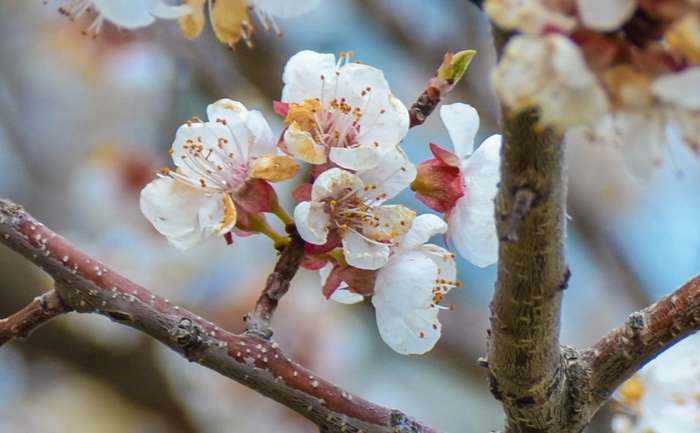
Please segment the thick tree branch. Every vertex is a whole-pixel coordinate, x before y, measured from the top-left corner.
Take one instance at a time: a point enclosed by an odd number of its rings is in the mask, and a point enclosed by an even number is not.
[[[292,224],[286,228],[290,236],[290,242],[281,253],[272,273],[268,276],[265,287],[252,312],[246,315],[245,319],[248,332],[266,339],[272,338],[271,320],[279,301],[288,291],[291,281],[296,274],[301,264],[304,254],[304,242]]]
[[[563,290],[566,286],[569,275],[564,256],[565,196],[564,155],[559,135],[540,127],[535,113],[530,111],[517,114],[505,110],[503,122],[504,140],[502,154],[501,181],[496,201],[496,217],[500,244],[496,288],[491,304],[491,324],[488,363],[493,394],[503,402],[507,417],[506,432],[554,432],[551,427],[564,425],[566,417],[563,403],[566,388],[563,361],[559,343],[560,313]]]
[[[700,276],[696,276],[674,292],[664,297],[654,304],[638,312],[631,314],[623,325],[613,330],[581,355],[591,372],[591,385],[592,397],[589,410],[592,414],[607,400],[619,385],[629,378],[645,364],[680,340],[700,329]]]
[[[4,319],[0,319],[0,346],[16,338],[27,338],[32,331],[55,317],[70,311],[70,310],[61,300],[58,294],[54,289],[48,292],[34,298],[32,302],[16,313]]]
[[[431,428],[420,424],[401,412],[376,405],[351,394],[316,376],[287,357],[274,342],[251,335],[238,335],[230,333],[133,283],[82,252],[34,219],[20,207],[6,200],[0,200],[0,241],[42,268],[54,278],[57,292],[64,304],[78,312],[102,314],[121,324],[140,330],[180,353],[192,362],[196,362],[255,390],[294,410],[318,425],[322,431],[333,432],[397,433],[436,432]]]

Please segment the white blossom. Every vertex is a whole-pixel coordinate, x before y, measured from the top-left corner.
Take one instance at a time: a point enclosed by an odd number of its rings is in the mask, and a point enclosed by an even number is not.
[[[493,74],[493,84],[501,100],[514,110],[522,110],[535,107],[539,109],[541,122],[545,125],[563,129],[580,124],[593,124],[609,111],[607,96],[595,75],[590,71],[577,45],[565,36],[558,34],[548,34],[544,36],[516,36],[507,44],[503,57]]]
[[[151,25],[157,18],[164,19],[176,19],[191,13],[192,9],[186,5],[171,5],[162,0],[70,0],[65,8],[72,17],[78,18],[91,8],[97,13],[97,17],[88,30],[96,33],[100,31],[102,24],[106,20],[121,28],[134,29]]]
[[[443,220],[433,214],[423,214],[415,219],[411,228],[394,248],[387,264],[378,271],[372,303],[375,308],[376,319],[379,332],[383,340],[395,351],[402,354],[422,354],[432,349],[441,336],[441,324],[438,319],[438,313],[443,307],[439,305],[444,295],[459,284],[456,279],[456,267],[453,255],[443,248],[426,243],[434,235],[445,232],[447,228]]]
[[[454,243],[460,255],[474,264],[481,267],[489,266],[497,261],[498,251],[498,240],[496,231],[494,201],[500,179],[500,157],[501,135],[491,135],[474,151],[474,142],[479,126],[479,116],[475,109],[467,104],[455,103],[455,104],[441,106],[440,114],[451,138],[456,154],[460,161],[460,173],[465,194],[456,201],[454,208],[448,214],[448,236]]]
[[[621,108],[606,115],[598,122],[590,127],[574,128],[567,132],[567,141],[575,145],[605,144],[615,146],[622,152],[628,169],[635,177],[645,180],[649,180],[663,161],[666,145],[669,138],[668,132],[669,127],[680,135],[693,150],[700,147],[700,92],[691,91],[700,87],[700,68],[694,67],[678,73],[662,75],[651,83],[650,89],[632,89],[627,93],[639,93],[650,92],[654,98],[650,103],[637,109],[629,107]]]
[[[163,173],[142,190],[140,203],[142,212],[159,232],[168,238],[173,245],[181,249],[189,248],[208,236],[220,236],[230,231],[237,222],[237,214],[243,211],[254,213],[257,207],[265,208],[266,190],[261,184],[268,174],[266,153],[276,151],[271,130],[259,111],[248,111],[240,102],[223,99],[208,106],[207,113],[209,119],[206,123],[194,118],[178,128],[171,152],[176,170],[165,169]],[[259,182],[250,184],[255,177]],[[274,178],[278,181],[287,176]]]
[[[611,31],[618,28],[631,17],[634,12],[638,7],[637,0],[577,0],[577,10],[583,24],[590,29],[600,31]]]
[[[576,27],[577,22],[574,16],[570,13],[572,0],[487,0],[484,5],[484,9],[491,19],[501,27],[505,29],[518,31],[529,34],[539,34],[546,30],[556,29],[563,32],[570,32]]]
[[[284,85],[281,102],[289,104],[286,119],[288,126],[284,134],[284,146],[289,154],[311,164],[323,164],[329,160],[341,167],[353,170],[371,169],[383,155],[393,150],[407,133],[409,124],[408,110],[392,93],[382,71],[368,65],[347,62],[347,56],[336,60],[332,54],[322,54],[311,51],[301,51],[292,57],[286,65],[283,75]]]
[[[340,236],[345,259],[349,265],[362,269],[373,270],[385,265],[389,257],[390,249],[396,238],[408,232],[416,213],[402,205],[388,205],[382,204],[408,186],[415,176],[415,167],[410,164],[401,150],[397,148],[382,159],[375,168],[354,173],[338,168],[329,169],[320,174],[313,184],[311,192],[311,201],[302,202],[295,208],[294,217],[301,237],[307,242],[317,245],[325,245],[328,241],[331,230]]]
[[[619,414],[613,424],[616,433],[695,433],[700,431],[700,403],[697,398],[700,394],[700,336],[696,334],[678,343],[650,363],[618,390],[617,396],[633,413],[635,417]]]

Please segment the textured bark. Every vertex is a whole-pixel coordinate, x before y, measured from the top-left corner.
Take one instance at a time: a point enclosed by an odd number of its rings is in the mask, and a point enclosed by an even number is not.
[[[576,356],[573,351],[562,354],[559,343],[560,314],[562,293],[566,286],[569,275],[564,256],[565,196],[564,154],[560,136],[537,125],[538,118],[534,112],[512,113],[505,110],[503,123],[504,139],[502,152],[501,181],[496,201],[496,215],[498,232],[500,238],[498,272],[495,292],[491,304],[491,309],[488,365],[492,390],[495,397],[503,402],[507,417],[506,432],[553,432],[567,424],[568,415],[563,401],[566,397],[567,387],[565,369],[569,359]]]
[[[287,406],[318,425],[325,432],[429,433],[437,431],[421,424],[399,411],[382,407],[357,397],[318,377],[287,357],[275,342],[253,335],[232,334],[135,284],[79,250],[61,237],[35,220],[20,207],[6,200],[0,200],[0,241],[39,266],[55,279],[57,293],[64,305],[78,312],[102,314],[114,321],[141,331],[180,353],[192,362],[196,362],[255,390]]]
[[[613,330],[581,355],[591,372],[591,401],[588,410],[591,415],[609,398],[616,388],[657,355],[683,338],[700,329],[700,276],[696,276],[674,292],[648,307],[629,316],[624,325]]]
[[[301,264],[304,254],[304,242],[299,235],[294,225],[290,225],[286,228],[290,236],[290,242],[281,253],[273,271],[268,277],[264,288],[252,312],[246,315],[245,319],[248,332],[267,339],[272,337],[271,321],[280,299],[286,294],[289,289],[291,281],[296,274]]]
[[[52,290],[37,297],[28,305],[16,313],[4,319],[0,319],[0,346],[16,338],[27,338],[32,331],[57,316],[70,310],[61,300],[56,291]]]

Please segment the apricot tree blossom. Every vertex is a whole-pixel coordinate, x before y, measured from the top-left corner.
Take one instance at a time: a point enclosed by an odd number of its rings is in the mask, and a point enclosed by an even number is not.
[[[408,110],[392,93],[382,71],[368,65],[349,62],[349,55],[341,56],[337,61],[333,54],[322,54],[311,51],[302,51],[291,57],[284,68],[281,104],[277,104],[277,111],[284,116],[287,126],[280,145],[291,155],[311,164],[323,164],[329,161],[343,168],[354,170],[369,169],[376,165],[383,155],[393,150],[407,133],[409,125]]]
[[[136,284],[84,253],[9,200],[0,199],[0,242],[48,272],[55,287],[0,322],[0,346],[68,312],[97,313],[151,336],[183,356],[276,400],[316,424],[322,432],[436,433],[398,410],[378,406],[320,378],[288,357],[273,339],[273,316],[300,267],[319,272],[318,295],[347,305],[371,298],[380,337],[398,354],[423,354],[434,348],[443,333],[439,316],[445,296],[461,285],[454,253],[429,241],[441,234],[470,262],[480,267],[497,263],[485,357],[478,359],[494,397],[502,403],[506,433],[566,433],[583,431],[606,401],[615,397],[626,406],[626,415],[615,416],[614,429],[619,433],[690,433],[698,431],[698,358],[695,346],[678,346],[643,370],[645,364],[700,328],[700,277],[695,277],[669,295],[631,315],[588,348],[576,349],[561,343],[562,302],[571,272],[566,260],[567,186],[565,146],[601,142],[619,146],[639,172],[650,171],[662,156],[668,131],[681,135],[690,148],[697,151],[700,122],[700,8],[697,0],[640,1],[487,0],[483,7],[491,20],[499,59],[491,81],[502,105],[501,134],[491,135],[475,148],[480,119],[474,108],[461,102],[442,106],[440,112],[455,152],[429,143],[434,158],[414,166],[403,149],[427,143],[406,142],[410,128],[420,126],[461,79],[476,52],[449,52],[416,101],[408,109],[393,93],[381,69],[350,60],[349,52],[338,56],[305,50],[291,56],[282,74],[281,100],[269,102],[284,124],[274,132],[261,113],[227,98],[207,106],[207,121],[194,117],[178,128],[170,151],[175,168],[164,170],[141,191],[141,209],[148,222],[176,248],[187,249],[210,237],[232,245],[234,235],[268,235],[278,259],[251,311],[244,316],[245,332],[235,335]],[[185,5],[170,5],[157,0],[130,1],[71,1],[71,13],[80,15],[93,6],[98,17],[92,28],[97,31],[105,18],[124,28],[142,27],[159,18],[179,18],[185,37],[195,38],[204,28],[206,7],[217,38],[228,45],[251,38],[250,12],[258,13],[263,24],[277,30],[272,17],[291,17],[311,10],[320,0],[187,0]],[[418,199],[440,214],[419,214],[397,195],[411,186]],[[267,223],[269,215],[285,226],[282,234]],[[280,181],[295,182],[293,192],[273,186]],[[295,200],[292,216],[283,208]]]
[[[488,138],[474,151],[474,143],[479,127],[479,117],[475,109],[467,104],[458,103],[442,106],[440,112],[441,117],[451,137],[455,153],[451,153],[435,144],[431,144],[431,150],[436,158],[419,164],[417,177],[411,186],[417,192],[417,198],[436,211],[445,213],[449,226],[447,233],[461,255],[474,264],[481,267],[492,265],[497,259],[498,240],[493,219],[494,209],[494,201],[500,176],[499,168],[501,139],[500,135],[494,135]]]
[[[94,9],[97,16],[87,31],[97,33],[99,32],[105,20],[119,27],[126,29],[134,29],[150,25],[157,19],[176,19],[184,16],[192,12],[191,7],[184,5],[170,5],[164,0],[69,0],[62,10],[73,18],[79,18],[89,10]]]
[[[209,119],[206,123],[194,117],[178,129],[171,151],[176,170],[164,169],[159,177],[144,188],[141,195],[141,210],[159,232],[168,238],[171,243],[181,249],[189,248],[208,236],[223,236],[235,228],[245,232],[271,232],[261,213],[278,209],[277,196],[268,182],[288,179],[294,175],[298,166],[286,157],[274,155],[275,145],[270,128],[259,111],[249,111],[239,102],[223,99],[208,106],[207,113]]]
[[[668,128],[674,129],[691,149],[697,152],[700,146],[697,137],[700,132],[700,112],[697,92],[688,90],[700,87],[700,75],[697,71],[700,64],[700,13],[693,1],[653,2],[630,0],[600,1],[575,1],[565,0],[512,2],[505,0],[489,0],[484,7],[495,22],[504,28],[518,30],[526,34],[511,38],[493,76],[494,86],[501,99],[511,108],[518,111],[537,107],[543,125],[560,129],[583,128],[582,132],[572,132],[567,140],[573,144],[588,145],[595,143],[618,147],[624,154],[632,174],[648,179],[663,158]],[[634,39],[623,37],[627,33],[641,28],[643,22],[651,23],[644,30],[636,32]]]

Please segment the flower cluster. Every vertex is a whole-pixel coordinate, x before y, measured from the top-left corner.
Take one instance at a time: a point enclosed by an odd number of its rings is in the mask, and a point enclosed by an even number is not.
[[[179,5],[170,5],[164,0],[66,0],[59,11],[75,20],[91,10],[96,14],[96,18],[85,32],[97,34],[106,20],[121,28],[134,29],[150,25],[157,19],[178,19],[183,35],[189,39],[195,39],[201,34],[206,22],[205,8],[208,12],[211,25],[218,40],[227,45],[232,46],[243,39],[248,46],[252,46],[251,38],[254,28],[249,15],[252,11],[266,30],[281,34],[274,18],[289,18],[304,14],[317,7],[321,0],[298,0],[294,1],[276,0],[185,0]]]
[[[493,75],[493,82],[499,97],[514,110],[539,108],[543,125],[567,131],[571,141],[611,143],[623,148],[632,173],[647,178],[661,160],[669,126],[679,134],[692,150],[700,152],[700,4],[692,0],[655,1],[637,0],[487,0],[485,9],[495,23],[502,28],[522,32],[507,44],[501,61]]]
[[[320,271],[323,296],[342,303],[355,303],[371,297],[380,334],[389,346],[401,354],[418,354],[430,350],[440,337],[441,327],[438,317],[444,295],[459,285],[454,255],[444,248],[427,242],[438,233],[453,239],[458,251],[476,266],[488,266],[497,260],[497,244],[493,203],[499,178],[500,136],[489,137],[476,151],[473,147],[480,121],[474,108],[462,103],[442,107],[441,114],[455,148],[455,154],[431,144],[435,159],[421,163],[418,167],[411,163],[400,145],[409,130],[409,113],[403,103],[394,96],[381,70],[349,60],[349,53],[339,57],[303,50],[292,57],[284,69],[281,101],[274,101],[273,108],[284,120],[284,129],[275,137],[260,112],[246,109],[241,103],[225,99],[207,107],[207,121],[193,118],[178,129],[170,152],[176,169],[165,169],[141,193],[141,209],[154,227],[179,249],[188,248],[208,237],[223,237],[231,244],[234,235],[265,234],[281,249],[289,241],[267,224],[266,213],[276,215],[285,225],[294,224],[305,245],[304,268]],[[301,164],[309,165],[308,176],[292,192],[297,204],[291,218],[281,207],[271,183],[291,179]],[[417,215],[413,209],[389,201],[409,186],[417,192],[417,197],[436,211],[445,213],[446,221],[434,214]]]
[[[625,410],[613,417],[613,429],[615,433],[691,433],[700,431],[700,336],[694,335],[679,343],[661,355],[620,387],[616,396]]]

